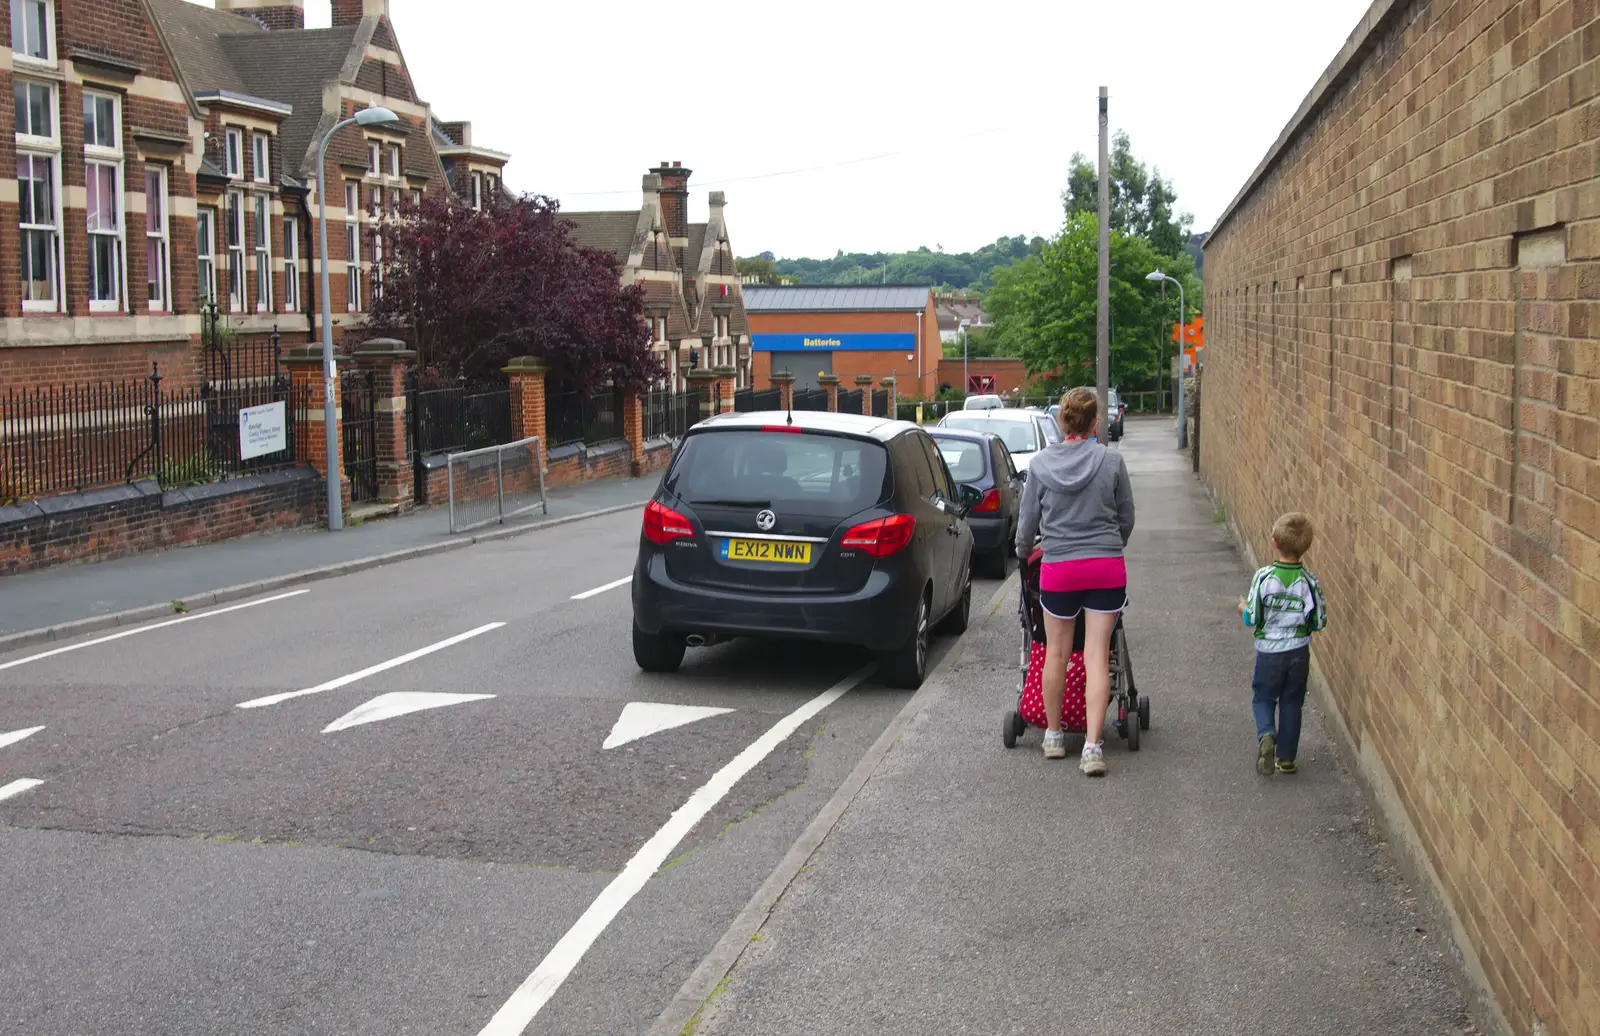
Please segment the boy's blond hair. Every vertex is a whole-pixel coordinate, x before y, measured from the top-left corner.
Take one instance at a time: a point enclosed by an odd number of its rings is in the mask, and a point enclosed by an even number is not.
[[[1283,555],[1297,560],[1310,550],[1314,537],[1314,526],[1309,516],[1301,512],[1290,512],[1279,517],[1273,527],[1271,535],[1276,547]]]

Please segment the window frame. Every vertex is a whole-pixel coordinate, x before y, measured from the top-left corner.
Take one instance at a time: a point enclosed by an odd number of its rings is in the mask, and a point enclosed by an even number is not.
[[[409,196],[413,208],[420,208],[423,200],[423,191],[416,189],[411,189]]]
[[[168,168],[154,163],[145,165],[146,220],[145,218],[147,308],[153,312],[174,312],[174,302],[172,294],[170,223],[170,183]],[[159,206],[159,225],[155,230],[151,229],[152,203]],[[151,295],[149,287],[153,281],[160,291],[160,299]],[[152,247],[156,248],[156,269],[152,271],[150,257]],[[152,282],[152,272],[156,275]]]
[[[197,273],[199,293],[199,301],[202,306],[216,303],[216,246],[217,208],[210,206],[197,207],[196,219]]]
[[[235,128],[225,128],[225,174],[231,179],[239,180],[244,178],[243,139],[243,130]]]
[[[33,282],[22,280],[19,255],[19,278],[18,287],[23,313],[58,313],[63,311],[64,304],[63,277],[63,216],[60,154],[18,149],[17,153],[19,204],[18,209],[19,253],[25,253],[21,247],[23,236],[30,233],[50,235],[51,241],[48,258],[52,298],[27,298]],[[33,164],[42,161],[50,164],[47,183],[50,194],[51,224],[23,222],[21,207],[22,185],[20,164],[25,158],[30,164],[30,172],[34,172]],[[39,182],[30,176],[28,183]],[[29,189],[30,201],[35,197]]]
[[[51,123],[51,132],[47,135],[34,133],[16,129],[15,133],[19,148],[36,149],[59,149],[61,141],[61,132],[58,101],[60,94],[58,84],[48,81],[33,79],[23,76],[16,76],[13,80],[14,104],[16,89],[29,90],[35,88],[43,88],[47,97],[46,107]],[[31,115],[31,102],[27,107]]]
[[[387,144],[388,174],[389,178],[398,179],[402,176],[401,145],[393,143]]]
[[[373,177],[381,176],[381,146],[379,141],[368,139],[368,164],[367,175]]]
[[[360,282],[361,278],[360,213],[361,185],[354,181],[346,181],[346,194],[345,247],[346,253],[347,311],[353,313],[361,312]]]
[[[237,313],[246,311],[246,278],[245,255],[246,249],[244,199],[244,193],[237,189],[231,189],[225,193],[224,218],[227,224],[224,244],[228,253],[229,269],[229,312]]]
[[[471,203],[474,211],[481,211],[483,203],[483,173],[473,170],[470,174],[471,196]]]
[[[7,12],[12,18],[12,56],[14,65],[19,61],[24,64],[29,64],[39,67],[53,67],[57,64],[56,49],[54,0],[12,0]],[[16,16],[14,12],[20,6],[24,8],[31,2],[36,2],[43,6],[43,42],[44,56],[38,56],[18,49],[15,28]]]
[[[270,170],[271,140],[270,135],[254,131],[251,136],[252,150],[252,178],[255,183],[271,183]]]
[[[121,148],[122,130],[122,105],[120,95],[85,89],[83,93],[84,104],[93,113],[97,137],[102,127],[96,102],[109,100],[111,118],[110,135],[113,145],[90,143],[88,137],[88,112],[85,117],[84,172],[86,199],[89,191],[90,179],[100,170],[107,171],[111,180],[110,201],[115,226],[111,231],[96,225],[95,212],[86,202],[85,223],[88,236],[89,292],[89,313],[126,312],[129,308],[129,288],[127,275],[126,246],[128,216],[125,156]],[[100,249],[109,246],[109,281],[112,286],[110,297],[96,298],[98,260],[106,256]],[[102,190],[100,217],[104,219],[106,199]]]
[[[300,264],[299,223],[286,214],[283,222],[284,230],[284,283],[283,312],[288,313],[297,312],[300,304]]]
[[[271,313],[273,301],[271,240],[272,205],[270,196],[262,193],[252,194],[252,222],[255,233],[253,251],[256,288],[254,296],[256,313]]]

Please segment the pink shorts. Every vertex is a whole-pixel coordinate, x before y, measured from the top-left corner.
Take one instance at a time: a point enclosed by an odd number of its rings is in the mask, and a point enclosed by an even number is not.
[[[1075,620],[1082,611],[1113,614],[1126,608],[1126,567],[1123,557],[1083,559],[1043,564],[1041,571],[1040,600],[1044,610],[1057,619]]]

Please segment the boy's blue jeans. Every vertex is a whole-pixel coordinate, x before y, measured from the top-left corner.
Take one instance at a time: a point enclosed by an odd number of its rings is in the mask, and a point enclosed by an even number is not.
[[[1306,696],[1310,653],[1309,646],[1284,652],[1257,652],[1252,688],[1254,713],[1258,740],[1268,732],[1276,736],[1276,759],[1288,762],[1296,759],[1301,730],[1304,701]]]

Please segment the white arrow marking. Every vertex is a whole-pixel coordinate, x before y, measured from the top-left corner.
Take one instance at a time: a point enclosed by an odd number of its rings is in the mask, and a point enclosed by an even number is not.
[[[6,733],[0,733],[0,747],[4,747],[22,740],[45,729],[44,725],[22,729]]]
[[[647,702],[629,702],[624,709],[601,747],[609,749],[670,729],[733,711],[727,708],[703,707]]]
[[[323,729],[322,733],[328,733],[424,710],[492,698],[496,696],[487,694],[456,694],[433,692],[390,692],[374,698],[356,708]]]
[[[40,785],[45,781],[31,778],[22,778],[11,782],[0,787],[0,800],[8,799]]]

